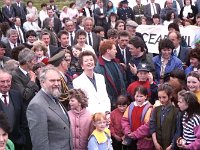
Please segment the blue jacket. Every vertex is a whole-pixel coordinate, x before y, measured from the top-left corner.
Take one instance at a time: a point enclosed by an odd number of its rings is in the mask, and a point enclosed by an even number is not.
[[[193,66],[190,65],[190,66],[185,69],[185,74],[186,76],[191,72],[193,71]]]
[[[174,69],[178,68],[183,70],[182,63],[182,61],[175,56],[172,55],[166,66],[165,70],[165,74],[167,74],[171,73]],[[161,56],[159,55],[156,56],[152,58],[154,59],[152,59],[154,63],[156,74],[156,76],[155,79],[158,84],[160,79],[161,63]]]

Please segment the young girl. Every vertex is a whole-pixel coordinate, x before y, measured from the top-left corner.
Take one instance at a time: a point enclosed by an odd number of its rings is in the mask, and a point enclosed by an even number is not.
[[[123,130],[125,135],[126,136],[130,137],[132,132],[136,131],[140,126],[148,122],[149,121],[152,109],[152,105],[150,103],[147,99],[148,96],[148,92],[146,88],[142,86],[138,86],[134,91],[134,95],[135,101],[131,103],[127,109],[126,110],[121,121]],[[151,139],[143,138],[141,139],[139,139],[138,138],[137,147],[135,142],[136,141],[132,141],[131,145],[131,149],[136,149],[136,146],[137,148],[138,149],[142,149],[140,150],[147,149],[149,150],[153,149],[153,143]],[[126,142],[125,140],[123,143]]]
[[[128,105],[128,100],[126,96],[121,95],[121,96],[118,97],[116,102],[116,106],[117,108],[112,111],[110,117],[111,122],[110,123],[110,128],[113,144],[112,142],[113,148],[115,150],[122,150],[122,140],[124,136],[124,134],[122,130],[121,121],[121,120],[126,109]]]
[[[33,44],[32,50],[35,52],[37,63],[44,61],[42,60],[48,57],[46,55],[47,49],[47,48],[44,42],[40,41],[35,41]]]
[[[182,137],[178,138],[177,142],[177,146],[180,148],[186,149],[197,150],[200,148],[200,108],[200,104],[198,103],[196,95],[194,93],[187,91],[183,90],[178,93],[178,105],[181,111],[185,112],[184,113],[181,122],[182,120],[182,126],[181,128],[183,129],[182,133]]]
[[[152,135],[153,140],[156,150],[167,149],[171,149],[172,145],[171,145],[175,131],[176,125],[176,121],[178,110],[171,102],[173,91],[172,87],[169,84],[165,83],[166,84],[161,84],[158,88],[158,98],[161,104],[161,106],[155,107],[155,108],[152,113],[149,124],[150,130],[150,132]]]
[[[73,141],[74,150],[83,150],[87,149],[87,144],[89,135],[92,133],[93,128],[91,114],[86,109],[86,108],[88,104],[88,99],[82,90],[78,89],[73,89],[68,91],[69,104],[71,109],[68,113],[69,115],[70,120],[72,129]]]
[[[197,72],[193,72],[195,71],[191,72],[190,72],[187,77],[187,86],[189,90],[196,94],[196,95],[198,99],[199,104],[200,102],[200,74]]]
[[[113,149],[112,145],[111,140],[112,142],[111,137],[109,129],[106,128],[106,117],[104,113],[95,113],[92,119],[93,121],[93,125],[94,125],[96,129],[94,130],[89,138],[88,146],[88,150],[113,150]]]

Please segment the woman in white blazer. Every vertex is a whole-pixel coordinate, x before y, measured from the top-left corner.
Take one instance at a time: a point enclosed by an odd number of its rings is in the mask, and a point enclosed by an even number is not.
[[[80,54],[79,59],[79,63],[80,63],[83,70],[84,70],[82,74],[80,76],[73,80],[73,85],[75,89],[81,89],[84,91],[88,98],[88,105],[87,109],[93,114],[97,112],[103,112],[110,111],[111,107],[110,100],[107,93],[106,88],[104,76],[100,74],[95,73],[94,70],[95,65],[97,60],[95,55],[93,52],[89,51],[84,51]]]

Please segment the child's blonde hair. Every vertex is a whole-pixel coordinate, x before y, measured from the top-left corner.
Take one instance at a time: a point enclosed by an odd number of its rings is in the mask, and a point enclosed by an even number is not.
[[[92,118],[93,122],[100,121],[103,119],[104,120],[106,120],[106,116],[105,113],[98,112],[100,113],[95,113]]]

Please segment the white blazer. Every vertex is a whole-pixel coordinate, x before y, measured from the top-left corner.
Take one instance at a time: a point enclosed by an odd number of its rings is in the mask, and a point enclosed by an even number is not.
[[[93,114],[98,112],[102,112],[105,113],[105,111],[110,111],[111,109],[110,99],[109,99],[106,88],[105,80],[103,75],[95,73],[94,74],[95,79],[96,83],[97,91],[95,88],[93,84],[89,79],[84,72],[81,75],[73,80],[73,85],[75,89],[81,89],[84,91],[88,98],[88,105],[87,109]]]

